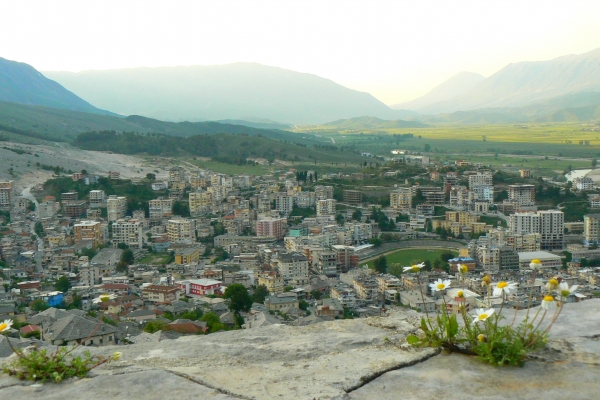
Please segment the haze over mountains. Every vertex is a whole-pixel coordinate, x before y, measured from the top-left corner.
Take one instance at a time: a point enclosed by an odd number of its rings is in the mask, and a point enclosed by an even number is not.
[[[0,101],[7,101],[25,104],[59,108],[98,114],[113,114],[97,108],[80,98],[57,83],[47,78],[34,68],[27,64],[4,59],[0,57]]]
[[[387,119],[400,119],[416,114],[392,109],[371,95],[344,87],[330,80],[313,75],[252,63],[237,63],[225,65],[180,67],[141,68],[99,71],[86,71],[78,73],[64,72],[44,72],[47,76],[95,104],[125,115],[135,114],[172,121],[238,119],[243,116],[273,120],[296,124],[311,124],[364,115]]]
[[[467,90],[455,83],[460,80],[460,74],[454,77],[435,88],[424,96],[411,102],[399,105],[423,114],[446,113],[486,108],[526,106],[569,94],[600,91],[600,48],[583,54],[563,56],[549,61],[523,62],[508,65],[493,75],[474,84]],[[563,106],[568,107],[568,103]]]

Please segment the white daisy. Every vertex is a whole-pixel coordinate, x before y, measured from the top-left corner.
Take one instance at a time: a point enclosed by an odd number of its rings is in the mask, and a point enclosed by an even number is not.
[[[494,309],[490,309],[486,310],[482,308],[476,310],[476,314],[477,314],[474,318],[473,323],[475,323],[486,320],[493,315],[494,311]]]
[[[468,266],[460,264],[457,264],[457,268],[459,273],[464,274],[468,273],[469,269]]]
[[[566,282],[562,282],[559,286],[559,290],[556,291],[564,298],[566,298],[573,294],[577,291],[578,287],[578,285],[574,285],[569,288],[568,283]]]
[[[543,309],[547,311],[552,311],[557,308],[556,307],[556,302],[553,296],[549,295],[545,295],[541,303],[542,310]]]
[[[442,281],[443,280],[439,279],[435,282],[428,285],[430,286],[432,291],[442,291],[446,289],[450,286],[451,283],[450,280],[446,280]]]
[[[539,270],[542,266],[542,262],[538,259],[533,259],[530,263],[530,265],[529,265],[532,270]]]
[[[3,332],[10,329],[13,323],[13,320],[9,319],[7,319],[0,323],[0,332]]]
[[[498,283],[494,289],[493,294],[495,296],[500,296],[504,293],[509,294],[516,289],[517,284],[515,283],[508,283],[504,281],[502,281]]]
[[[426,265],[423,263],[419,263],[421,264],[416,264],[409,267],[404,267],[404,272],[418,272]]]
[[[559,285],[557,279],[553,278],[549,280],[546,285],[547,290],[551,291],[556,289]]]

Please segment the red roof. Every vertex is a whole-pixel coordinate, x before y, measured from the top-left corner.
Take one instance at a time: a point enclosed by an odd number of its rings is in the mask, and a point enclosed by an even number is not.
[[[20,331],[23,334],[27,334],[36,331],[40,331],[40,327],[37,325],[33,325],[33,324],[31,325],[27,325],[21,328]]]

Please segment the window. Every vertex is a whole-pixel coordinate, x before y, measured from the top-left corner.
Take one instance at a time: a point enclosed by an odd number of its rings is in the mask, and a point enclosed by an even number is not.
[[[111,336],[110,335],[108,339],[109,341],[109,342],[113,340],[113,337]]]

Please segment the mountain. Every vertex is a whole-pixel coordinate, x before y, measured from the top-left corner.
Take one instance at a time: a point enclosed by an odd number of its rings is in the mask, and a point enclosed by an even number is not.
[[[343,119],[323,124],[321,126],[329,126],[333,128],[342,129],[358,130],[381,129],[408,128],[420,128],[430,126],[418,121],[390,120],[384,120],[374,117],[364,116],[362,117],[358,117],[347,119]]]
[[[188,120],[212,120],[233,119],[245,116],[289,122],[295,124],[311,124],[364,115],[372,115],[380,118],[391,119],[406,118],[415,112],[393,110],[369,94],[349,89],[329,80],[314,75],[253,63],[235,63],[224,65],[177,67],[143,68],[98,71],[70,72],[45,72],[46,76],[56,80],[75,93],[98,105],[126,115],[136,114],[159,119],[175,121]]]
[[[199,135],[212,135],[220,133],[227,133],[236,135],[261,136],[271,139],[311,145],[316,144],[322,144],[324,140],[313,135],[303,133],[299,134],[283,130],[255,128],[238,124],[226,124],[213,121],[203,122],[167,122],[140,116],[130,116],[125,118],[87,113],[55,108],[35,106],[0,101],[0,135],[9,136],[13,140],[22,141],[26,138],[50,141],[72,141],[82,132],[101,131],[156,133],[184,137]]]
[[[0,101],[4,101],[58,108],[97,114],[104,114],[108,115],[113,113],[98,109],[66,89],[56,82],[47,78],[31,66],[27,64],[0,58]]]
[[[471,72],[460,72],[436,87],[423,96],[412,101],[393,105],[389,107],[395,109],[418,110],[429,105],[454,98],[461,95],[486,78],[481,75]]]
[[[228,119],[215,121],[223,124],[242,125],[256,128],[265,129],[275,129],[286,130],[292,128],[292,125],[266,119],[256,119],[250,117],[242,119]]]
[[[496,73],[475,85],[463,94],[448,100],[441,101],[421,107],[417,111],[428,114],[497,107],[513,107],[526,105],[564,95],[582,92],[600,92],[600,48],[583,54],[563,56],[549,61],[523,62],[508,65]]]

